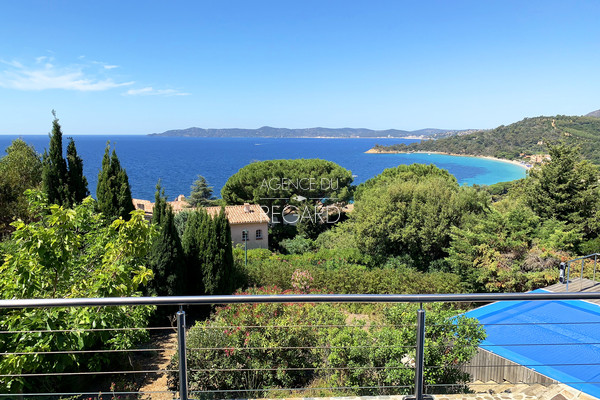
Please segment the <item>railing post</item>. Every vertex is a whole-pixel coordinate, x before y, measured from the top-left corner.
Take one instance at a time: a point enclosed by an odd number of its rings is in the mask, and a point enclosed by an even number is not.
[[[423,375],[424,353],[425,325],[425,310],[422,310],[422,304],[420,308],[417,312],[417,342],[416,349],[415,372],[415,396],[416,400],[421,400],[423,393]]]
[[[424,381],[423,377],[424,373],[424,354],[425,332],[425,310],[423,309],[421,304],[419,309],[417,312],[417,327],[416,346],[415,369],[415,392],[414,396],[406,396],[404,400],[417,400],[432,399],[432,397],[423,394],[424,390]]]
[[[594,286],[595,284],[595,278],[596,270],[597,258],[597,254],[595,254],[594,257],[594,263],[593,278]]]
[[[581,269],[580,278],[580,292],[583,291],[583,277],[584,263],[585,259],[582,259]]]
[[[567,265],[568,265],[567,270],[567,275],[566,288],[566,292],[569,292],[569,282],[570,272],[570,268],[571,262],[569,261]]]
[[[178,343],[179,365],[179,388],[180,400],[188,400],[187,368],[186,343],[186,338],[185,336],[186,332],[185,312],[181,310],[177,312]]]

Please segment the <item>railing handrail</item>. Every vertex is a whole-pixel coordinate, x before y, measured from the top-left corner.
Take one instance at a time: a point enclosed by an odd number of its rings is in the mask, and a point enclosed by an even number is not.
[[[448,302],[484,302],[507,301],[540,300],[600,300],[600,292],[593,292],[533,293],[481,293],[459,294],[298,294],[276,295],[222,295],[200,296],[124,297],[90,298],[31,299],[22,299],[0,300],[0,309],[19,308],[118,306],[163,305],[199,305],[222,304],[255,303],[413,303]]]
[[[587,255],[574,259],[567,261],[567,270],[566,289],[567,293],[569,291],[569,287],[570,271],[571,263],[578,261],[582,262],[581,266],[580,281],[580,292],[583,287],[583,272],[585,260],[594,257],[593,281],[595,281],[597,258],[600,254],[600,253],[593,253],[588,255]]]
[[[600,256],[600,253],[594,253],[574,259],[570,260],[567,261],[567,263],[578,261],[589,258],[595,256]]]

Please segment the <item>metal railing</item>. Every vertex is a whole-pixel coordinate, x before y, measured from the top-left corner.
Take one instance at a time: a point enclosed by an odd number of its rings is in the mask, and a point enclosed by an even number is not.
[[[593,267],[593,276],[592,281],[596,282],[595,281],[596,269],[597,263],[597,259],[600,253],[595,253],[567,261],[567,272],[566,287],[566,291],[569,292],[569,283],[571,264],[578,261],[581,261],[580,280],[580,291],[584,290],[583,289],[583,277],[585,261],[593,257],[594,262]]]
[[[414,387],[402,387],[407,390],[414,389],[414,399],[421,400],[425,398],[426,388],[433,389],[440,386],[463,386],[452,383],[424,385],[424,369],[434,369],[440,366],[424,364],[424,355],[427,350],[425,312],[422,303],[483,303],[505,301],[600,300],[600,293],[562,293],[447,294],[401,295],[330,295],[326,294],[199,296],[65,299],[46,299],[0,300],[0,310],[32,308],[137,306],[150,305],[162,306],[169,305],[185,306],[206,305],[316,303],[420,303],[416,321],[417,340],[414,346],[405,346],[415,350],[414,365],[409,368],[405,366],[393,368],[414,370]],[[188,368],[187,362],[190,352],[213,350],[225,351],[230,349],[223,348],[189,347],[186,343],[186,314],[181,308],[176,315],[177,327],[125,328],[113,328],[89,329],[94,331],[128,329],[167,330],[176,333],[178,365],[176,370],[167,368],[126,371],[101,371],[69,372],[47,371],[35,374],[0,375],[0,378],[32,378],[44,376],[80,377],[122,374],[128,376],[139,374],[176,374],[178,382],[178,391],[152,391],[145,394],[164,394],[184,400],[189,399],[188,373],[201,371]],[[126,354],[156,352],[164,349],[143,347],[124,350],[114,349],[101,349],[70,351],[8,352],[0,348],[0,356],[27,354],[49,355],[54,354],[121,353]],[[54,395],[69,396],[98,396],[98,392],[74,392],[70,393],[56,393],[0,394],[0,399],[30,396],[40,398]],[[14,331],[0,327],[0,334],[43,334],[43,332],[66,332],[83,331],[76,328],[65,330]],[[113,397],[121,396],[139,395],[138,391],[121,390],[104,393]],[[306,390],[306,388],[270,388],[263,393],[273,393],[279,390],[289,392]],[[355,387],[314,387],[310,390],[327,389],[351,390]],[[229,391],[239,395],[240,390],[230,390],[223,388],[216,393],[226,397]],[[475,365],[470,368],[497,368],[501,365]],[[335,369],[353,371],[362,367],[345,366]],[[536,346],[536,343],[517,343],[508,346]],[[574,343],[555,343],[556,346],[576,345]],[[399,388],[382,384],[378,388]],[[537,368],[536,364],[520,365],[531,368]],[[247,392],[255,394],[262,390],[252,389]],[[356,325],[357,329],[364,329],[364,325]],[[584,343],[592,346],[600,343]],[[308,367],[296,369],[317,369]],[[330,345],[322,348],[332,349]],[[281,326],[282,330],[290,326]],[[600,382],[588,382],[595,385]],[[246,328],[262,328],[258,326]],[[175,346],[168,349],[174,351]],[[319,349],[312,346],[311,350]],[[191,392],[198,395],[203,393]],[[495,345],[488,345],[487,349]]]

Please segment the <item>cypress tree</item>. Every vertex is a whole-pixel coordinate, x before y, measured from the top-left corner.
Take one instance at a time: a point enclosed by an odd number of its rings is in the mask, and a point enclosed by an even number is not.
[[[192,212],[189,217],[182,237],[182,247],[184,251],[185,263],[187,270],[187,274],[186,295],[199,295],[203,294],[203,289],[200,271],[201,267],[199,257],[199,244],[197,239],[199,235],[200,219],[198,212]]]
[[[83,199],[89,196],[88,183],[86,178],[83,173],[83,161],[78,155],[73,138],[70,138],[67,148],[68,183],[71,201],[71,204],[77,204],[81,203]]]
[[[223,207],[222,206],[220,213],[214,220],[216,228],[217,237],[219,252],[220,275],[219,290],[218,294],[231,294],[235,288],[234,263],[232,249],[232,243],[230,226]]]
[[[151,281],[149,291],[153,294],[163,296],[184,295],[186,278],[185,273],[184,257],[182,245],[174,223],[174,214],[172,208],[168,205],[164,196],[164,189],[161,194],[160,182],[157,186],[156,199],[152,222],[157,228],[159,235],[155,239],[152,246],[149,257],[149,266],[154,271],[155,278]]]
[[[230,229],[223,208],[219,214],[213,218],[207,214],[205,210],[194,211],[189,218],[182,239],[182,246],[184,250],[187,268],[188,284],[188,294],[194,295],[205,294],[229,294],[233,291],[234,281],[234,268]]]
[[[135,209],[132,200],[131,192],[126,171],[121,168],[119,160],[114,149],[110,156],[110,144],[107,143],[102,163],[102,168],[98,176],[97,193],[97,202],[99,211],[103,213],[106,218],[113,220],[121,217],[127,221],[130,217],[130,213]]]
[[[220,268],[220,263],[222,249],[219,248],[215,221],[203,208],[198,212],[200,216],[200,227],[197,238],[200,250],[199,256],[201,271],[201,277],[205,294],[210,295],[217,294],[219,289],[222,272]]]
[[[70,197],[68,185],[68,177],[66,160],[63,158],[62,141],[62,131],[54,110],[52,112],[54,118],[52,132],[50,137],[49,152],[44,152],[43,158],[42,181],[42,190],[47,195],[49,203],[66,206],[70,206]]]
[[[42,181],[42,190],[48,197],[49,202],[67,207],[69,207],[80,202],[90,194],[87,185],[87,180],[83,174],[83,162],[77,153],[74,141],[71,137],[67,149],[67,160],[63,158],[62,135],[62,131],[54,110],[52,112],[54,117],[52,132],[50,138],[49,152],[45,152],[43,158]]]
[[[152,221],[155,225],[159,226],[163,218],[165,217],[167,204],[165,195],[163,187],[161,190],[160,179],[156,185],[155,200],[155,204],[153,210]]]

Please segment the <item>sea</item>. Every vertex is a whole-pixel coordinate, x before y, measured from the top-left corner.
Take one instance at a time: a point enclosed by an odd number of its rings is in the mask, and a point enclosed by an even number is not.
[[[371,138],[223,138],[165,137],[134,135],[106,136],[98,135],[73,135],[77,150],[84,163],[84,173],[87,178],[91,194],[95,197],[98,174],[107,142],[116,150],[122,167],[126,169],[134,198],[152,200],[159,179],[170,201],[180,194],[189,195],[191,186],[199,174],[204,176],[213,188],[216,197],[220,197],[220,192],[229,177],[250,162],[277,159],[318,158],[332,161],[351,171],[354,177],[354,184],[359,184],[389,168],[412,163],[433,164],[452,173],[461,185],[486,185],[523,178],[526,174],[526,169],[518,165],[500,161],[474,157],[465,157],[423,153],[403,154],[365,154],[374,144],[389,145],[399,143],[408,144],[419,140],[409,139]],[[19,137],[42,153],[49,147],[49,135],[28,135]],[[0,139],[0,148],[5,149],[18,136],[2,135]],[[67,145],[67,136],[63,136],[63,148]]]

